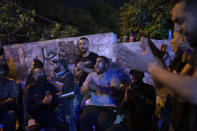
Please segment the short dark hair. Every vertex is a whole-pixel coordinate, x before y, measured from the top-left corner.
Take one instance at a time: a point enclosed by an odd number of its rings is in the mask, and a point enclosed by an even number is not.
[[[134,74],[135,72],[135,74],[139,73],[143,73],[134,69],[131,69],[129,73],[130,74]]]
[[[7,74],[9,71],[9,67],[6,63],[2,62],[1,64],[0,62],[0,70],[2,70],[6,71]]]
[[[171,0],[170,3],[170,4],[172,8],[178,3],[184,0]]]
[[[34,68],[43,68],[44,66],[44,65],[38,58],[34,58],[36,59],[33,59],[34,64],[33,65]]]
[[[80,40],[83,40],[88,41],[89,44],[89,39],[86,37],[81,37]],[[79,41],[77,41],[77,46],[79,46]]]
[[[142,76],[140,77],[144,77],[144,72],[141,72],[134,69],[131,69],[129,73],[129,75],[136,74]]]
[[[86,37],[81,37],[80,40],[85,40],[89,41],[90,40]]]
[[[193,10],[195,14],[197,11],[196,7],[197,5],[197,1],[195,0],[171,0],[171,5],[172,9],[177,3],[183,2],[187,5],[185,5],[185,9],[188,11],[192,11],[193,13]]]
[[[103,56],[99,56],[96,58],[102,58],[103,59],[105,63],[109,65],[109,59],[107,57]]]

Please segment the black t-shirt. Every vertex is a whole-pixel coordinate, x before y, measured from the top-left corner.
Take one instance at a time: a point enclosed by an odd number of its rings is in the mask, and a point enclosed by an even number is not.
[[[87,66],[91,68],[93,68],[94,64],[95,66],[96,60],[98,56],[96,53],[90,52],[88,56],[86,57],[84,57],[80,55],[77,60],[77,63],[81,61],[84,62],[89,62],[89,64]]]
[[[98,56],[98,54],[92,52],[91,51],[87,57],[79,56],[77,60],[77,64],[79,62],[89,63],[85,65],[87,66],[87,67],[91,69],[93,69],[96,62],[96,60]],[[79,81],[79,86],[82,86],[84,81],[85,81],[86,78],[88,74],[87,72],[82,72],[84,73],[80,76]]]
[[[182,62],[182,54],[178,54],[180,55],[177,55],[171,63],[169,67],[171,70],[175,70],[177,72],[181,72],[182,68],[183,69],[187,62],[185,61],[186,62]]]
[[[196,131],[197,129],[197,123],[196,125],[197,121],[197,105],[192,105],[191,108],[190,117],[190,121],[189,122],[191,130],[190,128],[191,131]],[[192,57],[189,63],[191,65],[193,69],[197,69],[197,49],[195,49],[193,53]]]
[[[192,65],[193,68],[196,68],[197,66],[197,49],[195,49],[189,62],[187,62],[191,65]]]
[[[165,108],[170,110],[169,111],[168,113],[170,114],[169,119],[170,117],[172,127],[176,130],[174,131],[182,131],[189,130],[189,114],[191,106],[190,102],[184,101],[184,98],[179,96],[180,95],[174,95],[176,96],[172,97],[169,95],[167,98],[167,99]],[[183,62],[182,59],[183,52],[179,52],[172,62],[171,63],[169,67],[171,70],[171,71],[175,70],[177,72],[181,72],[184,67],[187,63],[187,61]]]

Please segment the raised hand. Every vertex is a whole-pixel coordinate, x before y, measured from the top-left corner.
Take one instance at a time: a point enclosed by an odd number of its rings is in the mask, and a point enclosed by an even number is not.
[[[118,56],[117,57],[119,61],[122,65],[123,66],[127,68],[133,68],[139,71],[143,72],[147,72],[148,68],[148,64],[155,61],[154,58],[153,54],[150,48],[148,43],[148,39],[147,38],[143,38],[141,39],[141,43],[140,47],[142,48],[143,52],[141,53],[134,52],[128,49],[128,48],[121,45],[119,47],[118,54],[117,52]]]
[[[51,94],[47,91],[45,94],[45,96],[42,102],[44,103],[42,104],[50,104],[52,100],[53,99]]]

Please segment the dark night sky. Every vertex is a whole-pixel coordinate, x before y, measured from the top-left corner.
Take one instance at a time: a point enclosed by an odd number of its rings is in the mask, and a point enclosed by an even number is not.
[[[66,7],[70,7],[72,9],[76,9],[81,8],[87,3],[89,3],[93,0],[61,0]],[[127,0],[104,0],[105,2],[115,7],[120,7],[123,3],[129,1]]]

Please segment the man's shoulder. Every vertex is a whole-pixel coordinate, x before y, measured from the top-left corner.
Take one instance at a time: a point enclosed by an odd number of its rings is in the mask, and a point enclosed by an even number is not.
[[[16,81],[12,79],[7,78],[6,81],[5,85],[7,89],[16,90],[18,90],[18,85]]]
[[[7,81],[12,82],[16,82],[14,79],[10,78],[6,78]]]
[[[90,73],[89,72],[88,76],[97,76],[98,75],[95,71]]]
[[[17,82],[14,80],[10,78],[6,78],[6,83],[14,85],[17,85]]]
[[[90,52],[89,56],[98,57],[98,54],[93,52]]]
[[[86,79],[88,81],[96,78],[97,79],[98,78],[98,74],[96,72],[92,72],[90,73],[89,73]]]

